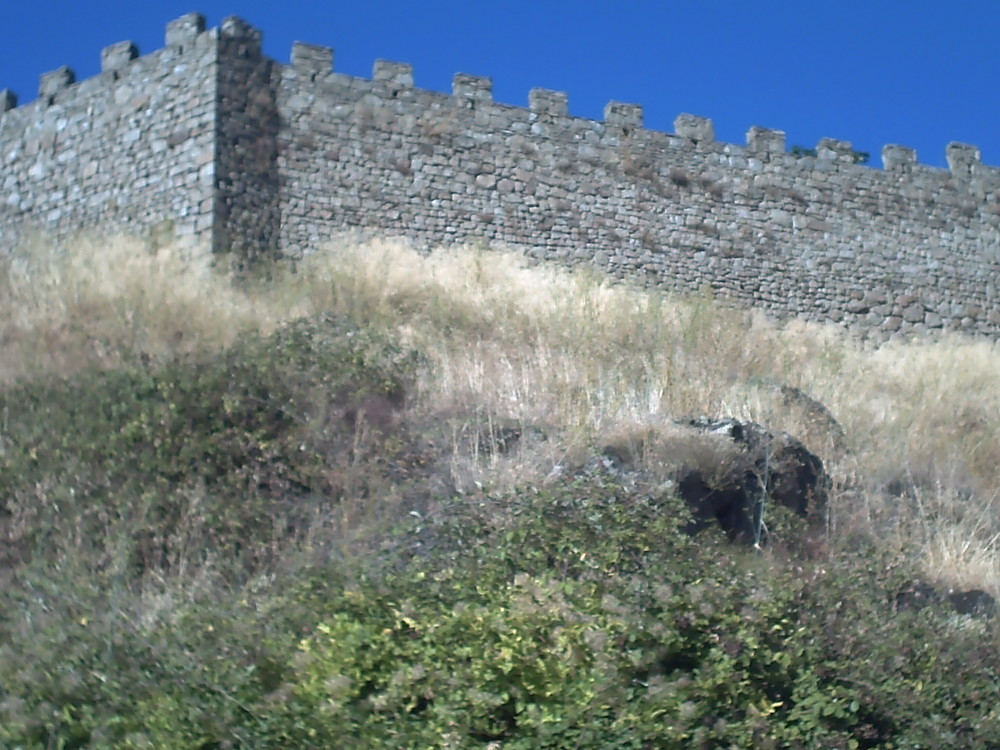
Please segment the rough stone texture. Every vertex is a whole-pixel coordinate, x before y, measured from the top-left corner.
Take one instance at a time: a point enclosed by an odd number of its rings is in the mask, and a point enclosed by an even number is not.
[[[105,70],[99,75],[76,84],[68,67],[41,76],[40,99],[0,113],[0,159],[4,164],[0,187],[0,251],[9,251],[25,231],[36,229],[60,237],[81,229],[101,231],[145,231],[169,222],[177,235],[190,238],[212,230],[213,163],[215,158],[214,122],[218,57],[214,33],[193,31],[191,35],[148,56],[135,58],[129,41],[105,48]]]
[[[129,42],[105,47],[103,73],[76,84],[68,68],[43,76],[40,99],[17,108],[14,93],[0,90],[0,154],[5,165],[0,191],[0,251],[9,250],[30,227],[61,237],[81,228],[144,233],[168,222],[179,236],[208,240],[217,251],[233,250],[249,261],[259,254],[301,255],[343,232],[401,235],[424,247],[472,239],[507,245],[568,264],[586,264],[676,290],[711,288],[719,298],[886,334],[949,328],[990,335],[1000,334],[1000,250],[1000,169],[984,166],[974,145],[950,144],[947,170],[920,165],[912,148],[886,146],[882,170],[855,164],[850,143],[823,138],[812,155],[788,154],[783,132],[753,126],[745,146],[716,142],[710,119],[680,114],[673,134],[643,129],[641,106],[611,102],[602,122],[569,116],[565,93],[534,89],[525,108],[492,102],[490,79],[457,74],[452,95],[415,88],[410,65],[378,61],[370,80],[335,73],[330,48],[296,44],[287,66],[260,53],[260,33],[235,17],[206,32],[203,18],[194,13],[168,24],[166,48],[139,58]]]
[[[732,453],[725,471],[720,473],[718,465],[707,466],[701,461],[688,462],[679,469],[677,477],[677,493],[693,508],[697,529],[716,522],[736,541],[759,542],[767,503],[774,502],[813,522],[821,522],[826,512],[828,479],[821,460],[809,451],[795,438],[786,434],[773,435],[759,425],[729,418],[718,420],[701,419],[689,421],[690,426],[700,433],[725,440]]]
[[[643,472],[650,476],[671,478],[679,497],[687,502],[693,512],[692,532],[718,525],[734,540],[745,543],[760,543],[766,531],[766,519],[771,504],[783,506],[808,521],[812,528],[821,528],[825,523],[829,481],[821,459],[810,451],[797,439],[785,433],[773,434],[760,425],[730,418],[702,419],[665,423],[613,436],[602,449],[596,468],[616,472],[621,478]]]
[[[261,34],[236,17],[224,20],[219,36],[220,58],[228,62],[219,66],[218,75],[216,135],[217,139],[215,213],[213,248],[217,251],[233,251],[237,265],[250,265],[258,256],[272,256],[278,253],[278,232],[280,219],[277,150],[279,118],[273,81],[274,63],[261,54]]]

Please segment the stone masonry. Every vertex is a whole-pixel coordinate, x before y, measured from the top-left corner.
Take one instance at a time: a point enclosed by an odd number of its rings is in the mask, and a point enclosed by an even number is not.
[[[338,236],[399,235],[422,247],[471,241],[518,248],[537,258],[595,267],[662,287],[692,292],[708,288],[721,299],[883,334],[948,328],[997,337],[1000,332],[1000,169],[983,165],[977,147],[954,143],[947,145],[948,170],[919,165],[914,150],[890,144],[882,152],[883,170],[856,164],[850,143],[824,138],[812,154],[790,154],[781,131],[752,127],[743,146],[715,141],[711,120],[682,113],[669,134],[645,129],[639,105],[610,102],[601,122],[570,116],[565,93],[532,89],[527,109],[493,102],[490,79],[457,74],[451,95],[415,88],[410,65],[377,60],[371,80],[335,73],[331,48],[295,43],[289,65],[269,59],[261,53],[261,33],[236,17],[206,31],[203,17],[192,13],[168,24],[164,49],[141,57],[130,41],[104,48],[101,74],[78,84],[67,67],[42,76],[38,100],[17,108],[14,93],[0,90],[0,251],[9,252],[31,231],[64,238],[79,230],[163,236],[208,244],[248,265],[260,257],[300,257]]]

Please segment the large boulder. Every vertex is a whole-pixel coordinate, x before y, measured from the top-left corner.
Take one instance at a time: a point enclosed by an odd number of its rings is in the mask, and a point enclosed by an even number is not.
[[[997,605],[994,597],[982,589],[960,590],[938,588],[925,581],[913,581],[896,594],[895,603],[898,610],[918,610],[928,607],[942,608],[948,606],[960,615],[968,615],[989,619],[994,617]]]
[[[802,443],[787,433],[772,434],[758,424],[741,422],[731,418],[713,420],[701,418],[687,422],[690,427],[704,436],[722,439],[731,451],[726,470],[720,474],[716,468],[690,464],[680,467],[677,479],[678,492],[693,509],[696,525],[700,529],[716,521],[735,541],[760,542],[768,503],[774,503],[792,510],[797,516],[819,520],[825,515],[828,482],[821,459],[808,451]]]
[[[718,524],[735,542],[760,543],[766,530],[767,507],[771,504],[780,505],[819,525],[825,518],[829,482],[821,460],[795,438],[785,433],[773,434],[760,425],[730,418],[712,419],[703,417],[644,431],[641,436],[610,443],[603,451],[606,461],[620,470],[645,468],[671,477],[677,492],[691,507],[694,519],[690,530],[694,532]]]

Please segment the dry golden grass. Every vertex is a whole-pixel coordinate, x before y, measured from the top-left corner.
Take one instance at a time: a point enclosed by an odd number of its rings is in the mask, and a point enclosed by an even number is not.
[[[69,252],[51,246],[36,238],[0,261],[0,342],[4,343],[0,360],[0,383],[38,372],[68,373],[87,365],[111,367],[129,357],[144,355],[154,359],[207,346],[222,346],[241,331],[258,328],[266,330],[278,321],[269,305],[259,304],[254,294],[236,287],[213,269],[210,257],[203,251],[163,248],[153,253],[136,241],[119,237],[112,240],[80,239]],[[295,313],[294,309],[282,313],[280,319]]]
[[[86,363],[109,367],[138,354],[155,358],[228,343],[240,330],[267,329],[293,317],[331,311],[394,333],[427,358],[407,418],[437,430],[453,444],[453,479],[459,488],[477,483],[505,486],[540,481],[615,435],[650,428],[682,416],[733,416],[797,435],[824,460],[835,481],[834,534],[869,529],[922,559],[929,576],[957,586],[979,586],[1000,594],[997,505],[1000,482],[1000,352],[995,343],[948,337],[933,341],[867,345],[835,328],[801,323],[778,324],[757,313],[722,308],[707,298],[682,299],[613,283],[592,273],[532,264],[519,255],[464,247],[421,254],[396,242],[322,247],[296,270],[265,284],[239,286],[213,270],[205,256],[147,252],[137,243],[119,240],[107,244],[83,243],[63,256],[37,243],[4,262],[0,276],[1,381],[45,371],[68,373]],[[486,456],[477,454],[474,426],[493,423],[521,425],[528,436],[517,451]],[[793,386],[825,406],[843,429],[842,438],[826,417],[782,394],[780,386]]]

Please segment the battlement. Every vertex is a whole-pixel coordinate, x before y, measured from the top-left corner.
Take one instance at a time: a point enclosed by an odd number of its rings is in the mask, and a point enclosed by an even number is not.
[[[780,158],[793,159],[808,169],[826,161],[854,166],[857,158],[850,141],[822,138],[814,148],[798,154],[787,152],[784,131],[754,126],[748,129],[745,146],[715,141],[713,121],[709,118],[682,113],[674,120],[674,135],[688,141],[690,145],[735,153],[742,152],[766,159]],[[256,54],[260,54],[261,32],[238,17],[227,17],[218,29],[206,29],[206,18],[200,13],[189,13],[165,24],[165,47],[181,52],[207,34],[212,41],[222,38],[241,40]],[[291,49],[290,67],[313,79],[330,77],[333,73],[333,48],[295,41]],[[63,66],[40,75],[38,101],[44,106],[51,106],[63,100],[78,83],[73,69]],[[555,118],[570,117],[567,92],[535,88],[528,93],[528,112]],[[370,82],[401,91],[414,88],[413,66],[404,63],[376,60]],[[983,172],[980,151],[976,146],[953,142],[945,147],[948,169],[957,175],[968,177]],[[491,78],[458,73],[453,78],[452,96],[459,100],[478,102],[493,102]],[[100,52],[101,74],[112,73],[112,78],[140,56],[138,48],[133,41],[122,41],[104,47]],[[605,106],[603,122],[608,126],[627,128],[630,133],[643,128],[642,105],[611,101]],[[916,150],[890,143],[881,150],[883,169],[910,173],[916,167],[934,169],[918,164]],[[18,108],[19,94],[8,89],[0,89],[0,115]],[[98,75],[97,81],[107,80]]]
[[[419,88],[411,64],[376,60],[369,79],[336,72],[332,47],[295,42],[287,64],[263,55],[261,31],[233,16],[211,30],[195,12],[166,24],[163,48],[143,56],[131,40],[111,44],[100,50],[100,74],[79,82],[68,66],[41,75],[38,100],[19,105],[15,92],[0,89],[0,151],[7,166],[0,192],[0,251],[11,252],[24,230],[37,229],[60,237],[82,228],[179,237],[251,260],[262,255],[299,256],[343,231],[401,235],[425,245],[481,239],[572,264],[585,263],[675,289],[713,288],[718,295],[775,311],[887,332],[949,327],[995,335],[1000,331],[1000,304],[995,286],[1000,268],[1000,168],[983,165],[978,147],[957,143],[946,145],[947,169],[920,164],[915,149],[890,143],[881,150],[882,169],[865,166],[850,142],[823,137],[813,149],[788,148],[784,131],[752,125],[742,145],[717,141],[711,118],[679,114],[670,133],[645,128],[642,105],[610,101],[598,121],[571,115],[567,92],[532,88],[525,108],[495,101],[491,78],[457,73],[449,94]]]
[[[851,141],[823,138],[808,153],[796,154],[787,152],[784,131],[752,125],[747,133],[745,147],[715,141],[713,121],[709,118],[683,113],[674,120],[674,134],[698,146],[731,152],[743,151],[768,160],[782,156],[794,159],[807,168],[813,167],[817,161],[866,166],[858,163]],[[291,67],[314,80],[318,77],[325,78],[333,74],[334,51],[330,47],[294,42],[290,55]],[[536,88],[528,93],[528,112],[551,117],[570,117],[568,92]],[[459,73],[453,76],[452,96],[459,100],[492,103],[492,78]],[[394,86],[401,90],[414,88],[413,68],[410,64],[377,60],[374,65],[371,82]],[[632,132],[643,128],[643,105],[609,101],[604,110],[604,122],[607,126],[625,128]],[[979,149],[970,145],[953,142],[946,145],[947,162],[951,171],[965,177],[982,167]],[[883,169],[905,172],[919,166],[915,149],[889,143],[882,150]]]

